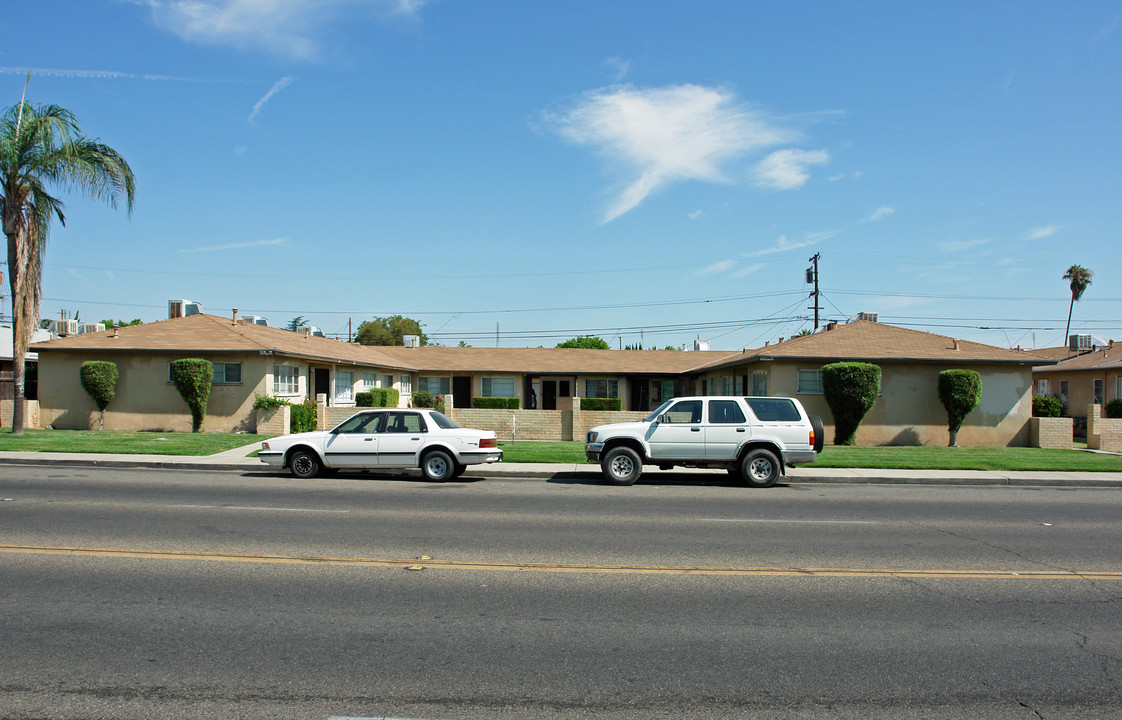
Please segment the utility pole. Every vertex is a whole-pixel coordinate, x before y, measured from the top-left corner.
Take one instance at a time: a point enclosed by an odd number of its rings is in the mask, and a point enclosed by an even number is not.
[[[808,260],[814,264],[806,272],[806,280],[808,284],[813,284],[814,288],[811,295],[814,301],[812,308],[814,312],[814,330],[817,331],[819,327],[819,286],[818,261],[821,253],[817,253]]]

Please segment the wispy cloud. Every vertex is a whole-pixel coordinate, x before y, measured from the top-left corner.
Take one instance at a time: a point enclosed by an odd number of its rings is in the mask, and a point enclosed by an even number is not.
[[[696,220],[704,214],[702,210],[697,210],[690,213],[688,213],[687,217],[692,220]]]
[[[273,54],[300,60],[311,60],[319,56],[322,47],[321,30],[341,18],[358,13],[375,13],[388,17],[417,18],[426,0],[130,0],[134,4],[147,8],[154,24],[187,41],[234,47],[245,50],[263,50]]]
[[[0,67],[0,74],[25,76],[29,73],[34,76],[106,80],[136,80],[178,82],[209,83],[240,82],[241,81],[222,80],[177,76],[129,73],[105,70],[62,69],[52,68]]]
[[[602,222],[609,222],[632,210],[653,193],[669,183],[684,180],[727,182],[722,168],[726,163],[747,153],[793,140],[795,133],[778,126],[763,115],[740,104],[729,90],[695,85],[678,85],[648,89],[620,86],[588,92],[571,110],[559,115],[546,114],[546,122],[570,142],[594,148],[618,170],[632,179],[610,204]]]
[[[784,149],[772,153],[754,167],[753,174],[756,184],[762,187],[783,190],[801,188],[809,179],[810,175],[808,170],[809,166],[825,164],[829,161],[829,154],[823,150],[814,150]]]
[[[736,264],[736,260],[722,260],[704,268],[700,269],[695,272],[695,276],[703,276],[723,273],[727,271]]]
[[[989,244],[991,241],[988,239],[973,239],[971,240],[966,240],[946,241],[937,243],[938,248],[946,252],[958,252],[964,250]]]
[[[264,96],[255,103],[247,120],[251,124],[255,122],[257,116],[268,101],[281,91],[287,87],[293,82],[294,78],[290,76],[286,76],[277,81]]]
[[[805,236],[802,240],[790,240],[785,234],[778,237],[776,243],[770,247],[744,253],[741,257],[756,257],[790,251],[814,245],[837,235],[835,231],[823,231]]]
[[[866,223],[875,222],[886,218],[892,216],[895,212],[894,208],[887,206],[882,206],[866,217],[858,221],[858,224],[862,224]]]
[[[617,83],[622,82],[625,77],[630,73],[630,62],[624,60],[618,57],[612,57],[604,60],[603,64],[609,71],[612,77],[613,82]]]
[[[179,253],[193,253],[214,252],[239,249],[277,246],[287,244],[289,241],[283,238],[255,241],[251,242],[237,243],[224,245],[195,248],[183,249],[176,251]]]
[[[1026,236],[1028,240],[1033,240],[1042,239],[1051,236],[1061,229],[1061,226],[1051,224],[1046,226],[1031,229]]]

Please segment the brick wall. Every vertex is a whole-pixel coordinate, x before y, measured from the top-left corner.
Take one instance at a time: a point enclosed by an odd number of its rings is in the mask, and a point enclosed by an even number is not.
[[[40,422],[40,406],[38,401],[34,400],[25,400],[24,427],[28,429],[36,429],[41,427]],[[11,428],[12,422],[12,415],[14,407],[14,403],[11,398],[0,400],[0,426]]]
[[[1089,449],[1095,449],[1110,452],[1122,452],[1122,419],[1102,418],[1102,405],[1093,404],[1088,407],[1087,426],[1087,445]]]
[[[1072,418],[1054,417],[1032,417],[1031,422],[1031,447],[1054,449],[1071,449],[1073,444],[1073,423]]]
[[[454,420],[462,426],[476,429],[493,431],[499,440],[535,440],[552,441],[572,438],[572,411],[474,409],[454,409]]]
[[[649,413],[628,411],[579,411],[579,421],[576,435],[571,439],[583,441],[588,431],[593,427],[606,424],[626,422],[633,422],[643,419]]]
[[[286,435],[291,432],[290,417],[291,411],[289,406],[282,406],[277,408],[255,410],[255,432],[259,434],[265,434],[273,436]]]

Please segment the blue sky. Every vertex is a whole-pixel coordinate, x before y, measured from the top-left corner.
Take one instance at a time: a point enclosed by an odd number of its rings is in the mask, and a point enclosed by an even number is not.
[[[137,174],[134,214],[66,194],[67,226],[52,228],[44,273],[43,318],[78,311],[82,319],[163,319],[169,298],[190,298],[212,314],[264,315],[277,327],[300,315],[333,335],[374,316],[401,314],[419,319],[432,339],[444,345],[550,346],[578,334],[596,334],[612,343],[664,347],[707,338],[715,349],[753,348],[812,326],[805,269],[820,252],[822,321],[877,311],[881,321],[1001,346],[1047,347],[1062,343],[1070,293],[1061,276],[1072,263],[1094,270],[1094,282],[1074,310],[1073,331],[1122,340],[1119,240],[1122,236],[1122,7],[1116,2],[786,2],[431,0],[41,0],[5,7],[0,26],[0,105],[17,103],[31,68],[28,100],[70,108],[86,132],[122,152]]]

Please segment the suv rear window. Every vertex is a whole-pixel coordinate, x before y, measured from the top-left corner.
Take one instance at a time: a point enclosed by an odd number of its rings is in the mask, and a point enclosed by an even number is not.
[[[801,415],[792,400],[785,398],[771,398],[749,397],[746,400],[757,419],[763,422],[797,422],[801,420]]]

